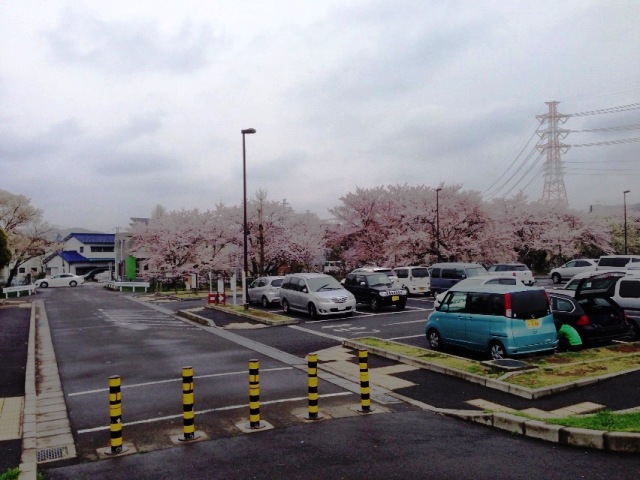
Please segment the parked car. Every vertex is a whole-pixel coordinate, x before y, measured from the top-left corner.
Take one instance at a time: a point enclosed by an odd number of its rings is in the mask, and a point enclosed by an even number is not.
[[[68,286],[75,287],[84,283],[85,281],[83,276],[80,276],[69,273],[60,273],[62,274],[57,274],[51,277],[47,277],[43,279],[40,279],[35,282],[35,286],[38,288],[59,287]]]
[[[485,352],[493,359],[500,359],[507,356],[554,351],[557,343],[557,335],[548,297],[544,289],[523,286],[499,285],[480,285],[464,286],[455,285],[447,293],[441,306],[429,315],[425,328],[426,339],[431,349],[440,350],[445,344]]]
[[[265,308],[273,304],[280,304],[280,288],[283,282],[284,276],[267,276],[255,279],[248,287],[248,299],[249,303],[261,303]]]
[[[383,273],[387,274],[394,284],[394,286],[399,286],[399,280],[391,268],[386,267],[372,266],[366,266],[364,267],[360,267],[353,270],[349,273],[357,273],[368,272]]]
[[[323,273],[330,274],[334,274],[342,272],[344,269],[344,262],[342,261],[325,261],[323,267]]]
[[[574,259],[559,267],[553,269],[549,272],[549,276],[552,280],[554,284],[558,284],[565,280],[571,279],[574,276],[585,272],[594,271],[598,261],[594,259]]]
[[[429,269],[424,266],[404,266],[400,267],[395,267],[393,270],[394,275],[398,278],[398,281],[402,288],[409,294],[422,294],[426,295],[430,294],[430,280]]]
[[[517,278],[511,275],[504,276],[496,275],[483,275],[469,278],[462,280],[456,284],[456,286],[465,287],[476,285],[513,285],[524,286],[524,284]],[[445,296],[447,291],[444,291],[436,296],[434,300],[434,308],[438,308],[442,302]]]
[[[576,275],[567,282],[564,286],[547,289],[550,293],[552,292],[559,293],[570,296],[574,296],[577,288],[581,281],[584,279],[595,277],[604,273],[616,274],[620,276],[625,276],[625,270],[612,270],[610,271],[601,272],[595,271],[589,271]]]
[[[108,268],[104,267],[105,268],[96,268],[83,275],[85,281],[96,281],[96,275],[108,271]]]
[[[431,292],[434,297],[439,293],[447,290],[457,283],[465,278],[488,274],[487,270],[482,265],[475,263],[437,263],[431,266],[430,275],[430,288]]]
[[[370,306],[373,311],[377,311],[386,306],[395,306],[399,310],[404,310],[407,299],[407,294],[405,290],[401,288],[394,289],[392,280],[384,273],[362,272],[358,273],[350,273],[345,277],[344,288],[353,294],[357,303],[366,304]]]
[[[579,335],[583,345],[593,345],[628,338],[632,332],[625,311],[610,297],[610,288],[617,283],[620,277],[607,273],[581,279],[573,297],[553,292],[549,294],[554,318],[557,327],[567,324],[574,328]]]
[[[299,273],[286,275],[281,286],[280,294],[282,307],[285,313],[295,310],[306,312],[313,318],[342,313],[352,316],[356,308],[356,301],[354,295],[348,291],[333,277],[327,274],[311,273]]]
[[[502,275],[506,273],[509,273],[520,280],[524,285],[532,286],[535,282],[533,274],[527,265],[520,263],[501,263],[490,266],[487,270],[490,275]]]
[[[625,269],[628,265],[632,263],[636,263],[640,262],[640,255],[608,255],[606,256],[601,256],[598,260],[596,268],[596,271]]]

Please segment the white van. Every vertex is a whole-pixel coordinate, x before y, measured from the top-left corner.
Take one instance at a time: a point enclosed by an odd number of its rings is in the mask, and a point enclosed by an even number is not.
[[[424,266],[404,266],[402,267],[395,267],[393,271],[403,289],[409,294],[422,294],[426,295],[430,294],[430,280],[429,269]]]
[[[596,271],[617,270],[626,268],[628,264],[635,263],[640,263],[640,255],[609,255],[605,256],[601,256],[595,268]]]

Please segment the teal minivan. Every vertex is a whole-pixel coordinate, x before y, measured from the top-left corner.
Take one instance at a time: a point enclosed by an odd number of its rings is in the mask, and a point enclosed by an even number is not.
[[[512,285],[471,285],[466,287],[453,286],[447,293],[439,307],[429,315],[425,328],[427,342],[432,349],[439,350],[446,345],[456,346],[487,353],[493,359],[499,359],[511,356],[543,352],[553,353],[557,344],[557,335],[548,295],[543,288],[535,288]]]

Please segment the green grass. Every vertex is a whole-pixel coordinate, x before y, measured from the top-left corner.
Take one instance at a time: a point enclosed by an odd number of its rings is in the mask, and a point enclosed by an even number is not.
[[[514,373],[502,379],[504,382],[528,388],[534,389],[566,383],[585,378],[625,372],[640,368],[640,342],[623,344],[591,349],[578,352],[570,352],[522,359],[538,368]],[[480,362],[438,352],[429,349],[412,346],[373,337],[352,339],[367,346],[375,347],[443,367],[449,368],[489,378],[498,378],[506,374],[503,370],[484,365]]]
[[[568,417],[556,419],[554,418],[548,418],[542,419],[547,423],[555,424],[570,427],[596,430],[640,433],[640,413],[615,413],[609,410],[604,410],[591,415],[575,417]]]
[[[3,473],[0,474],[0,480],[16,480],[19,478],[20,474],[20,469],[18,468],[13,468],[7,470]]]

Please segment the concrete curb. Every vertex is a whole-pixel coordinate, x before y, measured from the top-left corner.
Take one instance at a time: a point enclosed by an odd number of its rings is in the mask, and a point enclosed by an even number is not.
[[[19,466],[21,480],[36,480],[37,476],[36,417],[36,367],[35,363],[36,347],[36,309],[35,302],[32,301],[29,333],[27,362],[25,376],[25,399],[22,423],[22,445],[21,462]]]
[[[212,305],[207,305],[203,307],[206,308],[222,312],[227,314],[249,319],[257,322],[271,326],[298,324],[300,322],[296,319],[273,320],[247,313],[232,311],[223,307],[219,307]],[[177,315],[185,317],[207,326],[215,326],[215,322],[212,320],[196,314],[187,310],[178,310]]]
[[[460,378],[470,382],[527,399],[534,399],[555,394],[560,392],[579,388],[615,377],[617,373],[585,378],[571,382],[533,389],[490,378],[485,377],[449,367],[445,367],[431,363],[427,361],[393,352],[353,340],[344,340],[343,345],[350,348],[359,349],[365,349],[374,354],[420,368]],[[392,343],[402,346],[406,346],[398,342],[383,340],[385,342]],[[640,368],[625,371],[627,373],[640,369]]]
[[[502,412],[485,412],[470,410],[441,409],[421,403],[422,408],[433,412],[488,426],[537,439],[571,446],[625,453],[640,453],[640,433],[602,431],[561,426]],[[608,375],[542,389],[527,389],[496,380],[488,379],[462,371],[443,367],[413,358],[351,340],[344,340],[343,346],[356,349],[365,349],[371,353],[410,365],[453,376],[519,396],[532,399],[570,389],[576,388],[603,380],[613,375]],[[407,398],[392,393],[399,398]]]

